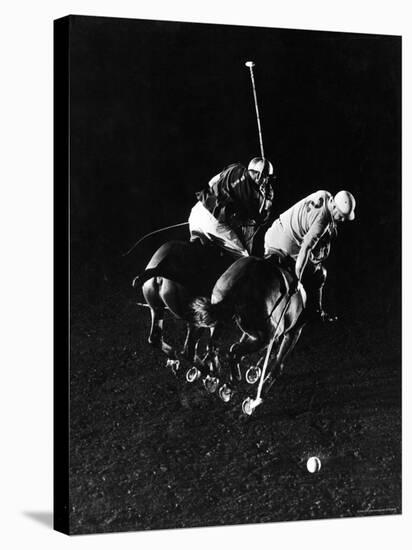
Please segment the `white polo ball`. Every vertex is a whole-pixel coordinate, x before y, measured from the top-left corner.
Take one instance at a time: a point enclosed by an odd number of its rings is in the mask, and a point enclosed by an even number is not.
[[[310,473],[314,473],[318,472],[321,468],[321,462],[319,458],[317,457],[310,457],[307,461],[307,469]]]

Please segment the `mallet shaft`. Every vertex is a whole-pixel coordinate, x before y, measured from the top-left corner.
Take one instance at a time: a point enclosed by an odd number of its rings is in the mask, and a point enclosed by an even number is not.
[[[244,64],[250,69],[250,74],[254,99],[256,113],[258,129],[259,140],[261,153],[261,157],[265,159],[263,144],[262,130],[261,125],[258,105],[256,89],[254,77],[253,68],[255,64],[251,61],[249,61]]]

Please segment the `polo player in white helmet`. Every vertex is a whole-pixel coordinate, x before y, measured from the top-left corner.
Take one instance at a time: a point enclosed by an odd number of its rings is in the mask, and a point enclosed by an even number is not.
[[[211,179],[206,187],[196,194],[198,201],[191,211],[189,219],[189,225],[192,241],[199,239],[202,243],[215,242],[225,248],[239,255],[247,256],[252,252],[253,238],[260,226],[267,221],[271,211],[274,193],[273,184],[275,179],[273,165],[267,159],[256,157],[250,161],[246,169],[241,163],[232,164]]]
[[[298,281],[302,283],[308,295],[307,312],[324,320],[333,320],[324,311],[322,305],[322,295],[327,273],[322,263],[329,256],[331,240],[337,235],[337,224],[347,221],[354,220],[356,203],[354,196],[349,191],[341,190],[333,197],[328,191],[320,190],[306,197],[279,216],[265,234],[265,255],[275,254],[281,252],[294,260],[295,272]]]

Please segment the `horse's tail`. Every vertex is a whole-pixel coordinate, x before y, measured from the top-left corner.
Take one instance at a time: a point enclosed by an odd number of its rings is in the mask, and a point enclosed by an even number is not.
[[[190,306],[192,317],[192,322],[198,326],[207,327],[212,327],[221,321],[226,321],[232,318],[234,313],[233,309],[227,301],[223,300],[215,304],[212,304],[209,298],[201,297],[193,300]]]

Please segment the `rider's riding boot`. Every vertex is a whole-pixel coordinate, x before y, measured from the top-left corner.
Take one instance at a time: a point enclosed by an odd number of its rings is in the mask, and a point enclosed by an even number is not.
[[[323,286],[312,291],[312,296],[308,297],[308,302],[306,308],[306,314],[305,316],[308,322],[333,322],[337,320],[337,317],[329,314],[324,310],[322,305],[323,291]]]

